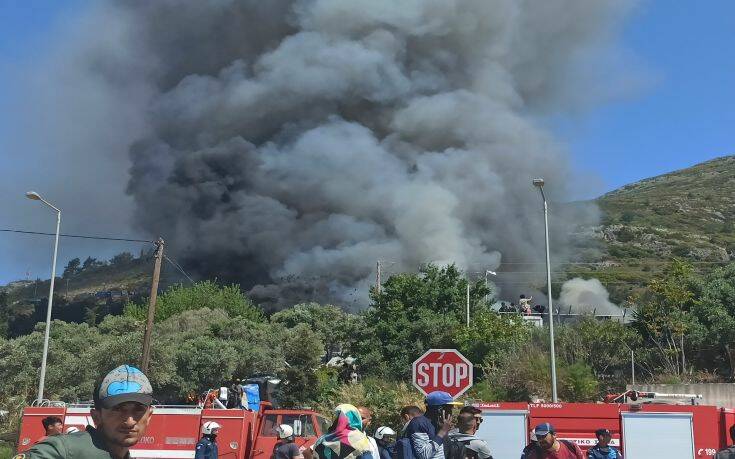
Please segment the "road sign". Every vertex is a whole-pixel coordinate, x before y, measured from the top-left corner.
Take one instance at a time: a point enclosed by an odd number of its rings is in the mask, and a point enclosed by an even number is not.
[[[473,384],[473,364],[455,349],[431,349],[413,362],[413,385],[426,395],[434,391],[445,391],[455,398],[467,391]]]

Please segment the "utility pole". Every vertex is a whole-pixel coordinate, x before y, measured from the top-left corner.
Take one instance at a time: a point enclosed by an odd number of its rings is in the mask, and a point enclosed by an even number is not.
[[[376,280],[376,284],[377,294],[380,295],[381,293],[381,263],[379,259],[377,262]]]
[[[470,284],[468,279],[468,281],[466,291],[466,325],[469,329],[470,325]]]
[[[635,371],[634,356],[634,352],[631,348],[631,364],[632,384],[632,389],[635,389]]]
[[[164,241],[161,237],[155,242],[156,246],[156,250],[154,256],[154,268],[152,280],[148,311],[147,320],[144,336],[141,364],[141,370],[145,373],[147,373],[150,361],[150,343],[154,321],[155,311],[160,274],[161,262],[163,257]]]

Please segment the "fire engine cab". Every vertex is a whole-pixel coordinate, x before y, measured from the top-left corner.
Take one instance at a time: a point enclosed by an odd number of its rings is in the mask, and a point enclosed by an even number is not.
[[[310,447],[332,422],[311,410],[289,410],[273,409],[269,402],[262,402],[258,412],[239,409],[207,409],[191,406],[154,406],[151,420],[145,435],[131,451],[131,458],[193,458],[196,444],[201,437],[201,426],[208,421],[215,421],[222,426],[217,439],[220,456],[241,459],[270,459],[278,439],[276,429],[281,423],[294,426],[295,442],[299,447]],[[50,407],[28,407],[24,410],[18,445],[18,453],[27,450],[45,434],[41,420],[48,416],[58,416],[64,421],[64,431],[71,427],[83,430],[89,425],[93,425],[89,405],[65,405]]]

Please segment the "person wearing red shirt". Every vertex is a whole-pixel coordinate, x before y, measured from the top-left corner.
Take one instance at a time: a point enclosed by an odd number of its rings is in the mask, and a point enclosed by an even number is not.
[[[544,423],[537,426],[534,430],[538,443],[536,447],[530,449],[526,456],[526,459],[585,459],[583,452],[577,445],[567,440],[561,440],[557,439],[554,427],[548,423]]]

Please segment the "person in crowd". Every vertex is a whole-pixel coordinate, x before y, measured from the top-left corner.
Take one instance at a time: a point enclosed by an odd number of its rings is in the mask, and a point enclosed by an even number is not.
[[[361,417],[357,408],[349,404],[341,404],[335,408],[334,413],[335,417],[333,422],[326,433],[317,439],[310,456],[316,459],[380,459],[372,457],[371,446],[369,441],[363,430]]]
[[[396,432],[391,428],[387,426],[382,426],[376,429],[375,436],[379,453],[380,459],[392,459],[396,437]]]
[[[423,415],[424,413],[418,406],[412,405],[402,407],[400,412],[400,416],[403,423],[401,431],[401,437],[403,435],[409,422],[414,418]]]
[[[734,444],[734,445],[719,451],[715,454],[714,459],[735,459],[735,423],[730,427],[729,432],[731,440]]]
[[[557,439],[556,432],[553,426],[548,423],[542,423],[535,427],[534,432],[537,439],[537,446],[529,450],[524,457],[527,459],[586,459],[583,452],[578,445],[567,440],[561,440]]]
[[[60,417],[53,416],[49,416],[42,419],[42,424],[45,430],[45,436],[39,441],[41,441],[47,437],[49,437],[61,434],[63,431],[63,423]]]
[[[366,434],[371,446],[371,451],[374,458],[380,458],[379,450],[376,439],[374,437],[367,435],[367,430],[371,423],[372,419],[372,411],[368,408],[364,406],[359,406],[358,410],[360,414],[362,423],[362,430]]]
[[[208,421],[203,424],[201,429],[202,437],[195,447],[195,459],[218,459],[218,446],[216,442],[216,437],[221,429],[221,425],[213,421]]]
[[[536,304],[533,309],[533,310],[536,314],[543,315],[545,312],[546,307],[540,304]]]
[[[520,312],[520,310],[518,306],[513,302],[511,302],[509,308],[511,313],[512,312]]]
[[[622,459],[622,455],[619,450],[612,446],[610,444],[612,437],[611,432],[607,429],[602,428],[595,431],[598,443],[587,451],[587,455],[588,459]]]
[[[285,424],[280,424],[276,430],[278,435],[279,441],[274,448],[273,459],[303,459],[304,456],[297,445],[295,443],[295,438],[293,428],[292,426]]]
[[[148,379],[139,369],[128,365],[122,365],[108,372],[95,387],[93,394],[94,407],[89,411],[96,427],[88,426],[85,431],[67,435],[53,435],[38,443],[22,454],[14,456],[18,459],[47,459],[108,458],[123,459],[129,457],[129,449],[138,443],[145,433],[152,414],[151,405],[153,401],[152,388]]]
[[[526,459],[527,456],[530,450],[538,448],[538,442],[534,430],[531,430],[529,436],[529,443],[523,450],[521,454],[521,458],[519,459]]]
[[[465,450],[469,450],[474,453],[470,455],[482,459],[492,459],[490,448],[486,441],[479,438],[475,435],[482,421],[481,410],[470,406],[462,408],[457,418],[457,432],[449,432],[449,441],[445,443],[445,450],[449,450],[447,453],[447,459],[464,459],[468,456]]]
[[[453,401],[452,397],[447,393],[442,391],[435,391],[428,394],[425,400],[426,410],[424,414],[411,420],[405,430],[405,435],[410,441],[411,450],[417,459],[444,459],[444,441],[452,426],[452,408],[461,404]]]
[[[519,298],[519,306],[522,311],[529,310],[530,312],[531,308],[531,302],[533,298],[532,296],[527,298],[524,294],[521,294]]]

